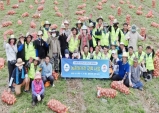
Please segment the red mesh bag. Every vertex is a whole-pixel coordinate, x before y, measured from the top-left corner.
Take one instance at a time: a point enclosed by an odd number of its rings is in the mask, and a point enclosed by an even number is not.
[[[130,92],[129,88],[124,85],[124,84],[119,81],[113,81],[111,84],[111,88],[115,89],[125,94],[129,94]]]
[[[2,23],[2,27],[7,27],[13,24],[12,23],[11,21],[7,21]]]
[[[127,14],[126,17],[126,22],[129,26],[130,25],[131,19],[131,15]]]
[[[140,35],[144,37],[145,37],[146,33],[146,28],[144,27],[143,26],[140,30]]]
[[[152,0],[152,7],[155,8],[156,6],[156,0]]]
[[[0,69],[4,68],[5,62],[6,61],[2,58],[0,58]]]
[[[121,15],[122,11],[121,7],[118,7],[117,12],[119,17]]]
[[[106,3],[108,1],[106,0],[102,0],[102,3]]]
[[[17,13],[13,10],[9,10],[11,11],[8,11],[7,15],[8,14],[9,15],[13,15]]]
[[[154,69],[153,76],[154,76],[158,77],[159,75],[159,50],[157,50],[155,54],[154,63]]]
[[[50,27],[50,29],[57,29],[58,27],[56,24],[52,24]]]
[[[44,5],[43,7],[42,5],[37,8],[38,11],[42,11],[44,9]]]
[[[13,105],[16,101],[16,99],[14,95],[6,91],[3,91],[1,95],[1,100],[9,105]]]
[[[67,113],[68,109],[67,107],[57,100],[53,99],[51,99],[47,104],[48,107],[55,112],[60,113]]]
[[[12,35],[14,33],[12,29],[10,29],[6,31],[2,34],[5,35]]]
[[[20,20],[19,19],[17,23],[19,24],[17,25],[22,25],[22,21]]]
[[[4,5],[3,1],[0,1],[0,10],[4,10]]]
[[[113,89],[109,88],[105,88],[97,87],[97,96],[98,98],[102,97],[115,98],[117,94],[117,91]]]

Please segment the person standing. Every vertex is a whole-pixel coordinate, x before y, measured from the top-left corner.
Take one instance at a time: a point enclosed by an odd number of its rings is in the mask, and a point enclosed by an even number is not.
[[[76,23],[76,27],[79,34],[81,29],[81,28],[83,25],[83,24],[80,20]],[[71,31],[72,31],[72,30],[71,29]]]
[[[43,59],[45,58],[47,54],[46,53],[48,46],[48,45],[42,38],[43,34],[42,31],[38,31],[37,38],[34,42],[34,44],[36,52],[36,57],[40,57],[38,58]]]
[[[62,57],[63,59],[65,56],[65,50],[68,49],[68,45],[67,38],[68,38],[65,31],[66,29],[65,25],[63,24],[61,24],[61,28],[59,38],[58,37],[60,44]]]
[[[67,37],[71,34],[71,30],[69,28],[69,23],[66,19],[64,22],[65,30],[65,34]]]
[[[6,53],[8,64],[9,79],[9,82],[12,75],[12,73],[15,67],[16,61],[17,57],[16,59],[17,53],[17,48],[16,41],[17,41],[14,35],[11,35],[9,39],[8,38],[8,43],[5,41],[7,40],[5,36],[4,39],[4,41],[3,46],[6,52]]]
[[[51,33],[51,37],[48,38],[47,43],[49,46],[49,51],[48,56],[50,57],[50,61],[53,66],[53,72],[54,70],[57,74],[59,70],[59,56],[61,58],[62,57],[61,54],[60,41],[59,43],[57,32],[56,30],[52,30]]]
[[[72,55],[74,51],[79,49],[80,40],[78,38],[78,30],[74,27],[70,30],[72,31],[71,35],[67,38],[68,45],[69,49],[68,47],[70,54],[71,59],[72,57]]]
[[[17,58],[21,58],[24,62],[25,60],[25,50],[23,46],[24,46],[24,39],[25,39],[23,34],[20,34],[18,43],[17,44],[18,51],[17,56]]]
[[[42,37],[44,41],[47,41],[48,37],[49,39],[48,31],[49,33],[49,28],[51,25],[52,24],[48,21],[45,21],[44,26],[43,24],[43,28],[40,29],[43,31],[43,37]]]
[[[21,93],[21,87],[24,86],[25,86],[24,92],[28,92],[29,90],[29,81],[28,76],[25,69],[23,65],[26,64],[21,60],[23,59],[19,58],[17,60],[16,67],[13,71],[9,84],[9,93],[13,85],[14,88],[15,86],[15,91],[16,95],[22,94]]]
[[[91,37],[90,32],[87,28],[87,26],[83,25],[81,29],[80,36],[79,34],[78,38],[80,41],[80,51],[83,51],[84,47],[87,45],[89,49],[90,47],[89,42],[92,38]]]
[[[44,93],[45,89],[44,84],[41,78],[41,73],[40,72],[36,72],[35,77],[32,83],[32,106],[35,106],[36,105],[38,101],[42,101],[44,97]]]
[[[96,45],[95,34],[95,27],[93,23],[94,22],[90,22],[89,24],[89,28],[90,34],[92,38],[89,42],[90,48],[94,48],[95,50],[95,48],[97,44]]]
[[[146,39],[140,35],[137,31],[137,29],[136,25],[132,25],[131,29],[125,36],[126,40],[130,40],[129,41],[128,47],[132,46],[135,52],[137,49],[137,45],[138,39],[142,40]],[[146,36],[146,35],[145,34],[145,36]]]
[[[128,78],[130,70],[130,66],[128,62],[128,57],[127,52],[123,52],[122,59],[122,61],[119,61],[115,63],[119,66],[119,71],[117,75],[115,74],[113,75],[111,79],[115,81],[118,80],[116,81],[121,81],[123,83],[128,87],[129,87],[129,76]],[[115,59],[117,59],[117,56],[115,56]]]

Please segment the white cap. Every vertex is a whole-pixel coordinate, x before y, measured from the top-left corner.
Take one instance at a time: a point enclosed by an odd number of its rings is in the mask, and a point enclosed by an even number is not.
[[[120,42],[120,45],[124,45],[124,43],[122,42]]]
[[[114,24],[118,23],[117,19],[114,19],[113,24]]]
[[[85,26],[84,24],[81,29],[84,30],[88,29],[87,28],[86,24]]]
[[[82,23],[80,20],[77,22],[78,24]]]
[[[42,35],[44,33],[42,31],[38,31],[38,35]]]
[[[16,36],[12,35],[11,34],[10,39],[14,39],[15,37]]]
[[[93,22],[89,23],[89,27],[93,27],[95,25],[92,23]]]
[[[61,27],[61,28],[65,28],[65,26],[62,22]]]
[[[122,58],[123,57],[128,57],[128,56],[127,52],[123,52]]]
[[[45,24],[50,24],[49,21],[45,21]]]
[[[65,19],[64,24],[68,24],[70,23],[66,20]]]
[[[112,50],[112,54],[115,54],[117,52],[114,50]]]

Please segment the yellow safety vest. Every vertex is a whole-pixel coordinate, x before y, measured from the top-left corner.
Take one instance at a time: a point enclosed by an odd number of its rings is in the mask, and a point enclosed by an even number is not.
[[[93,47],[96,47],[97,44],[95,38],[95,30],[93,28],[92,35]]]
[[[68,42],[69,46],[69,50],[72,54],[76,49],[78,49],[80,42],[79,38],[78,40],[78,36],[77,34],[75,40],[74,37],[71,37],[70,41]]]
[[[116,40],[120,31],[120,30],[121,29],[117,28],[116,33],[114,27],[111,27],[111,43],[115,43]]]
[[[146,54],[146,69],[150,71],[153,70],[154,70],[154,62],[153,64],[154,60],[153,62],[152,52],[149,56]]]
[[[34,79],[35,75],[36,72],[39,71],[40,71],[40,69],[38,65],[36,70],[35,71],[34,63],[31,63],[30,68],[28,71],[28,77],[32,79]]]
[[[110,59],[111,55],[112,54],[107,53],[107,55],[106,56],[103,52],[102,55],[102,59]]]
[[[102,37],[100,41],[101,46],[109,46],[109,36],[110,32],[106,33],[107,34],[103,33],[102,32]]]
[[[131,67],[133,64],[133,59],[135,58],[135,54],[133,53],[131,57],[129,54],[130,53],[126,53],[128,54],[128,62]]]
[[[102,35],[95,35],[95,38],[100,39],[102,38]],[[102,29],[101,28],[97,29],[96,28],[94,29],[96,33],[97,30],[101,31],[102,34]]]
[[[121,37],[121,41],[119,42],[123,42],[125,46],[128,46],[128,40],[125,39],[125,36],[123,32],[122,31],[121,29],[120,31]]]
[[[95,54],[95,50],[93,53],[93,59],[101,59],[101,53],[99,51],[98,55]]]
[[[41,37],[45,40],[47,40],[49,36],[48,37],[48,32],[49,31],[45,30],[45,28],[43,28],[43,37]]]
[[[33,42],[30,42],[27,46],[27,43],[25,43],[25,60],[29,60],[31,58],[29,57],[35,58],[36,56],[35,48],[34,47]]]
[[[89,51],[87,57],[84,53],[82,56],[83,59],[90,59],[90,54]]]
[[[138,59],[139,64],[140,63],[144,60],[145,55],[145,51],[144,53],[143,51],[139,57],[139,53],[137,52],[135,52],[135,55]]]

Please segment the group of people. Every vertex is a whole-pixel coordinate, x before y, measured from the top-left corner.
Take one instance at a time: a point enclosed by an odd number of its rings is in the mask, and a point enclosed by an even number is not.
[[[117,19],[114,20],[113,25],[109,25],[105,23],[103,18],[99,17],[94,23],[90,18],[88,22],[81,22],[80,20],[77,22],[75,27],[69,28],[69,22],[66,20],[62,23],[59,32],[56,28],[50,29],[51,24],[49,21],[45,21],[45,23],[40,29],[37,34],[36,40],[33,40],[33,36],[28,32],[25,36],[21,34],[20,35],[17,43],[17,38],[12,34],[6,43],[6,38],[4,38],[4,46],[6,53],[8,63],[9,81],[9,91],[14,91],[18,96],[21,92],[21,87],[25,85],[25,93],[32,89],[32,104],[35,105],[37,101],[41,101],[44,97],[44,85],[48,80],[54,88],[54,80],[55,78],[51,75],[55,74],[57,75],[61,73],[60,65],[61,63],[61,58],[72,59],[101,59],[110,61],[110,78],[113,80],[119,80],[128,86],[142,90],[144,86],[140,80],[140,77],[142,74],[146,81],[151,80],[154,68],[153,62],[154,54],[154,49],[150,46],[146,46],[146,53],[142,45],[137,46],[138,39],[143,40],[146,38],[141,36],[137,31],[137,25],[132,25],[130,29],[127,23],[123,23],[123,29],[119,29]]]

